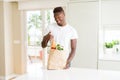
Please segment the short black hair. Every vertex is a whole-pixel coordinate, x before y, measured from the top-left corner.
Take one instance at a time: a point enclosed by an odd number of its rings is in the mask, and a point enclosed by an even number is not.
[[[56,7],[55,9],[54,7],[53,13],[61,12],[65,12],[64,11],[62,7]]]

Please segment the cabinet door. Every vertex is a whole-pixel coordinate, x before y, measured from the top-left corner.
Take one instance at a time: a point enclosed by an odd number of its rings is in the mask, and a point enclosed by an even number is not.
[[[99,19],[99,7],[98,2],[82,2],[80,3],[70,3],[68,7],[68,19],[70,20],[68,20],[71,25],[76,28],[76,29],[78,33],[79,37],[77,45],[76,55],[73,60],[72,62],[72,66],[74,67],[78,67],[93,68],[97,68],[97,52],[98,44],[97,46],[98,35]]]

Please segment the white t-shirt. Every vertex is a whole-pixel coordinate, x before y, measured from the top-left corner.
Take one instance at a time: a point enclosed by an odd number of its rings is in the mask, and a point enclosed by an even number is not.
[[[78,37],[76,30],[71,26],[67,24],[67,25],[60,27],[62,26],[59,26],[55,23],[54,23],[50,25],[45,29],[44,34],[45,35],[49,33],[50,31],[51,33],[54,37],[54,39],[56,43],[57,44],[61,44],[59,45],[63,46],[64,50],[67,51],[68,56],[70,52],[70,45],[71,47],[70,43],[71,39],[77,39]]]

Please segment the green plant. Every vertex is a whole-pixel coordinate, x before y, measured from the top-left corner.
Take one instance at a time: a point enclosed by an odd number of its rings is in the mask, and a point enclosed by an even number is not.
[[[63,50],[63,48],[64,47],[60,46],[60,44],[57,44],[56,47],[57,50]]]
[[[113,46],[118,45],[120,44],[120,41],[118,40],[113,40],[110,42],[105,42],[104,46],[107,48],[113,48]]]
[[[105,42],[105,47],[108,48],[113,48],[114,44],[110,42]]]
[[[115,45],[119,45],[120,43],[120,41],[118,40],[114,40],[111,42]]]

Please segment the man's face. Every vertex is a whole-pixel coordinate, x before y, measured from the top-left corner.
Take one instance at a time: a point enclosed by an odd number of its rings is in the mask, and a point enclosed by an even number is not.
[[[63,26],[65,22],[65,16],[64,12],[56,12],[58,13],[54,13],[54,16],[55,20],[59,26]]]

